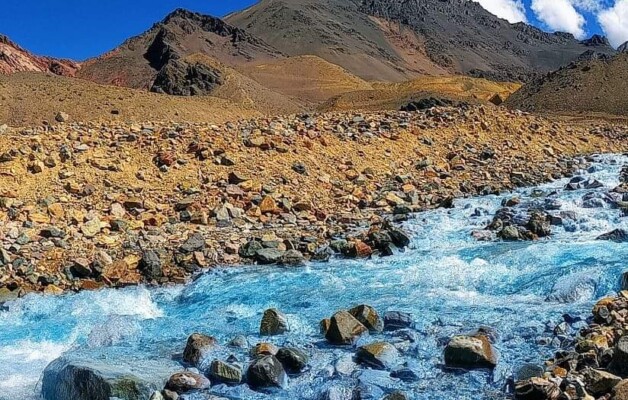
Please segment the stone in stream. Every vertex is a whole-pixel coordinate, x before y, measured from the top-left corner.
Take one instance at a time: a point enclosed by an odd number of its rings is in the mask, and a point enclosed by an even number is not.
[[[274,308],[272,308],[265,311],[260,325],[260,335],[267,336],[279,335],[289,331],[289,328],[287,318],[282,312]]]
[[[219,360],[215,360],[211,363],[209,371],[209,375],[213,382],[223,383],[229,385],[236,385],[241,383],[242,379],[242,372],[240,368],[236,366],[229,364]]]
[[[376,310],[372,307],[367,305],[359,305],[349,310],[349,313],[363,325],[372,333],[378,333],[383,331],[384,327],[384,321],[380,317]]]
[[[287,375],[280,361],[275,356],[269,355],[254,360],[249,366],[247,373],[247,382],[252,389],[259,389],[275,387],[282,388],[287,384]]]
[[[406,394],[398,390],[395,391],[387,395],[382,399],[384,400],[408,400],[408,398]]]
[[[390,369],[399,364],[399,352],[394,346],[386,342],[375,342],[358,348],[356,355],[356,359],[361,363],[376,369]]]
[[[352,345],[362,335],[368,332],[368,329],[349,313],[349,312],[342,310],[333,315],[330,321],[329,327],[325,335],[326,338],[329,343],[337,345]]]
[[[188,337],[187,343],[183,355],[183,361],[196,367],[199,367],[206,356],[212,349],[216,347],[216,340],[212,337],[198,333],[194,333]]]
[[[528,230],[539,237],[545,237],[550,236],[551,232],[551,225],[550,221],[546,215],[541,213],[535,212],[531,216],[526,226]]]
[[[144,398],[149,398],[154,391],[162,389],[172,373],[180,369],[180,365],[168,359],[141,359],[130,357],[126,355],[91,349],[87,351],[70,352],[55,360],[46,367],[43,373],[41,391],[44,400],[108,400],[113,397],[125,400],[134,400]]]
[[[273,356],[277,354],[279,349],[274,344],[263,342],[264,343],[259,343],[254,347],[250,351],[250,356],[253,358],[269,355],[273,355]]]
[[[229,342],[229,346],[237,348],[240,348],[245,349],[249,347],[249,345],[248,341],[246,337],[242,335],[239,335],[235,337]]]
[[[493,348],[490,342],[486,336],[480,334],[472,336],[459,335],[453,337],[447,345],[444,352],[445,365],[448,367],[461,368],[494,368],[497,364],[497,359]]]
[[[292,249],[285,252],[281,257],[279,261],[280,265],[293,266],[301,266],[305,265],[306,259],[300,251]]]
[[[280,361],[284,368],[287,372],[293,374],[297,374],[301,372],[306,368],[309,358],[307,354],[303,351],[299,349],[290,347],[285,347],[278,350],[276,357]]]
[[[587,390],[597,397],[610,392],[621,380],[621,378],[606,371],[590,368],[586,368],[583,374]]]
[[[204,376],[200,374],[188,371],[176,372],[171,376],[166,384],[165,388],[180,394],[192,391],[207,389],[211,386],[211,382]]]
[[[562,393],[558,386],[555,383],[544,378],[534,377],[527,380],[519,381],[515,382],[515,398],[518,400],[551,400],[558,399]]]
[[[511,225],[504,227],[498,234],[499,237],[506,241],[516,241],[521,239],[521,237],[519,231],[515,226]]]
[[[615,242],[620,243],[628,242],[628,231],[621,229],[616,229],[612,231],[601,235],[596,238],[598,240],[602,240],[611,241]]]
[[[408,313],[397,311],[389,311],[384,314],[384,329],[387,331],[391,331],[403,329],[412,327],[413,324],[412,315]]]

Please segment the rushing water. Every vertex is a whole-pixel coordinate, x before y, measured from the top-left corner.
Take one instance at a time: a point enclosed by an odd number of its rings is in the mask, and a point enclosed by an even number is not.
[[[287,343],[307,348],[312,356],[309,371],[297,378],[291,378],[287,390],[267,395],[251,392],[245,385],[235,388],[217,387],[213,390],[231,398],[259,398],[314,399],[330,387],[355,386],[359,379],[375,385],[384,392],[397,387],[416,399],[475,399],[504,397],[503,388],[517,367],[525,363],[541,363],[557,349],[550,343],[553,327],[565,313],[586,317],[595,299],[617,290],[628,254],[628,245],[594,240],[598,235],[619,227],[628,228],[628,219],[612,208],[582,208],[582,196],[591,190],[561,191],[551,197],[559,200],[563,211],[574,211],[578,218],[563,227],[553,227],[553,237],[535,242],[477,242],[470,233],[486,226],[506,195],[459,200],[453,210],[437,210],[417,215],[404,226],[414,236],[409,250],[391,257],[364,261],[335,260],[326,264],[313,264],[304,268],[255,268],[220,270],[203,276],[187,286],[153,289],[141,287],[74,294],[57,297],[30,295],[8,305],[8,310],[0,311],[0,398],[38,399],[40,372],[51,361],[69,349],[113,347],[131,357],[180,354],[190,333],[198,331],[213,335],[224,344],[237,334],[245,334],[253,345],[260,340],[257,334],[263,310],[275,306],[289,315],[291,333],[270,339],[278,345]],[[367,371],[351,364],[352,349],[328,348],[318,332],[318,322],[335,311],[362,303],[373,305],[380,311],[399,310],[411,312],[416,322],[416,346],[403,357],[419,379],[407,384],[379,372]],[[455,333],[472,331],[482,325],[496,328],[498,335],[495,345],[500,355],[498,367],[492,372],[449,373],[442,370],[443,341]],[[619,170],[628,159],[620,156],[604,156],[585,174],[601,181],[605,187],[596,191],[607,191],[617,185]],[[548,193],[564,187],[565,179],[538,188],[523,189],[518,194],[525,203],[545,200],[531,195],[535,189]]]

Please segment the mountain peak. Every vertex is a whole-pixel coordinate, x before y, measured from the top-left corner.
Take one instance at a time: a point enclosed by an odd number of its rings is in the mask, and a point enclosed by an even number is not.
[[[10,74],[18,72],[49,72],[57,75],[70,76],[74,76],[78,68],[77,64],[68,60],[62,60],[49,57],[42,57],[34,55],[14,42],[6,35],[0,34],[0,74]]]
[[[618,49],[617,49],[619,53],[628,53],[628,41],[618,47]]]
[[[606,36],[595,34],[590,38],[582,41],[581,43],[585,45],[586,46],[609,46],[610,48],[610,43],[607,38]]]

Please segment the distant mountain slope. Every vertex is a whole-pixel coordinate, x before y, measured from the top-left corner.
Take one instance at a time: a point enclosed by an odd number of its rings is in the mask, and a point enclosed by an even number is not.
[[[281,53],[260,40],[218,18],[178,9],[144,33],[128,40],[119,47],[102,56],[85,62],[78,74],[79,77],[99,83],[161,91],[171,94],[206,94],[221,83],[219,72],[196,64],[190,64],[183,60],[186,56],[197,53],[205,54],[228,66],[240,65],[255,61],[265,61],[282,57]],[[157,87],[152,86],[157,77],[159,81]],[[176,87],[180,83],[184,87]]]
[[[73,76],[78,68],[77,64],[69,60],[64,60],[47,57],[36,56],[29,52],[10,40],[7,36],[0,34],[0,74],[9,74],[19,72],[48,72],[65,76]]]
[[[620,53],[611,57],[588,52],[588,57],[584,57],[580,60],[560,69],[524,86],[510,97],[506,104],[511,107],[529,111],[542,111],[577,113],[603,113],[617,115],[628,115],[628,53]]]
[[[604,38],[598,37],[582,42],[565,33],[550,34],[522,23],[513,25],[491,14],[474,1],[465,0],[261,0],[258,4],[224,18],[230,23],[240,27],[261,38],[284,53],[291,55],[313,54],[343,67],[361,77],[372,80],[403,80],[421,73],[459,73],[505,81],[528,80],[538,73],[545,73],[569,62],[588,49],[594,48],[600,53],[611,54],[615,52]]]

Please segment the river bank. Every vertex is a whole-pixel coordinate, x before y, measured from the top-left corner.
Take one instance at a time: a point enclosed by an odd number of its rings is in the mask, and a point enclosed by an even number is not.
[[[205,355],[198,369],[212,384],[209,390],[179,392],[182,399],[219,397],[253,399],[279,398],[328,399],[371,393],[376,399],[400,390],[409,399],[502,398],[513,394],[507,389],[526,364],[545,371],[544,363],[554,352],[573,343],[573,335],[561,333],[566,323],[571,333],[583,328],[595,300],[619,290],[619,276],[625,271],[626,245],[598,238],[609,231],[628,228],[621,209],[609,202],[588,202],[593,198],[605,199],[619,184],[624,157],[603,155],[583,164],[577,175],[582,186],[572,188],[568,179],[503,194],[454,200],[454,209],[441,208],[420,213],[401,224],[412,240],[407,250],[389,257],[354,260],[338,258],[297,268],[264,267],[219,268],[186,285],[159,288],[131,287],[114,290],[84,291],[63,296],[42,296],[33,294],[9,303],[0,312],[4,324],[0,328],[0,377],[4,396],[39,399],[42,387],[37,384],[45,367],[59,357],[72,365],[88,366],[93,371],[152,371],[134,376],[141,381],[149,379],[154,390],[163,390],[170,375],[190,368],[184,353],[187,337],[196,332],[214,337],[216,347]],[[244,378],[249,364],[256,359],[252,352],[259,342],[271,343],[266,349],[292,347],[307,354],[307,369],[297,374],[289,374],[283,388],[267,393],[265,389],[253,388],[246,382],[238,385],[220,383],[207,368],[217,360],[239,369]],[[327,335],[320,332],[319,322],[340,310],[348,310],[360,304],[370,304],[384,320],[393,311],[410,315],[408,328],[372,332],[351,346],[338,346],[328,343]],[[493,369],[473,369],[463,372],[445,368],[444,350],[455,336],[471,334],[480,327],[490,340],[498,361]],[[487,230],[506,203],[514,212],[513,226],[526,226],[530,209],[542,210],[554,217],[550,235],[535,241],[478,240],[476,232]],[[383,341],[396,348],[397,356],[388,360],[384,369],[372,368],[355,358],[359,347]],[[275,308],[285,316],[289,330],[270,337],[259,330],[266,310]],[[45,388],[73,380],[48,378]],[[49,368],[49,377],[59,370],[59,361]]]
[[[371,253],[388,254],[392,251],[388,243],[376,244],[367,232],[383,228],[385,219],[402,221],[411,212],[449,206],[453,198],[492,193],[540,183],[574,173],[574,156],[599,152],[624,152],[628,147],[626,127],[600,122],[560,122],[493,107],[464,106],[456,108],[436,108],[422,112],[338,113],[259,119],[216,125],[70,123],[26,129],[7,129],[0,138],[0,241],[0,297],[6,301],[33,291],[53,293],[148,283],[182,283],[200,271],[219,265],[278,263],[299,264],[306,260],[324,259],[334,252],[349,257],[369,257]]]

